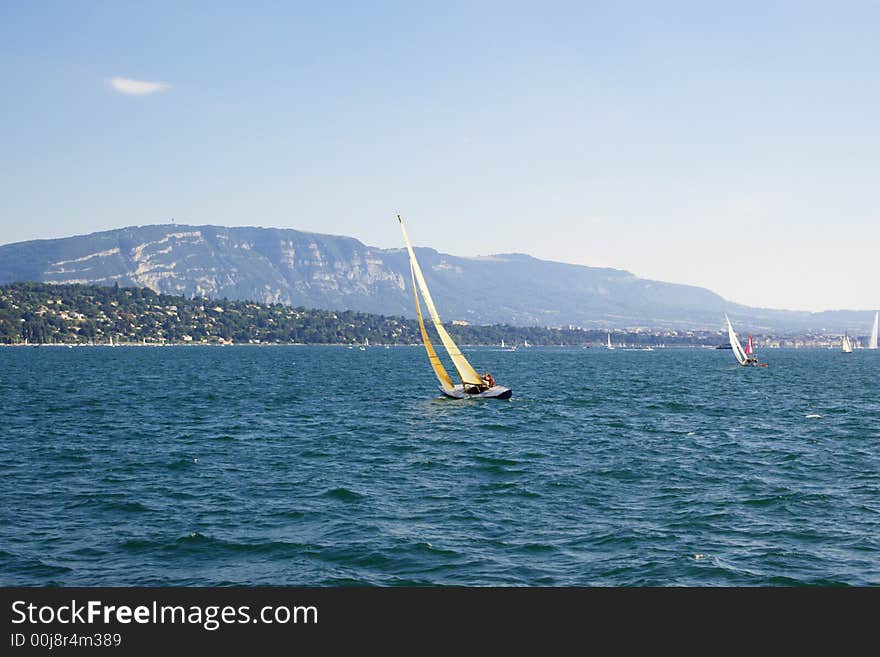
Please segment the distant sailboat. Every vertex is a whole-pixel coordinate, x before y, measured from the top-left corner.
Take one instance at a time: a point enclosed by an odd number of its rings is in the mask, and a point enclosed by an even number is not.
[[[507,351],[516,351],[517,347],[515,345],[511,347],[506,347],[505,344],[503,337],[501,340],[501,346],[502,350]]]
[[[404,226],[402,218],[397,215],[410,258],[412,284],[417,317],[424,345],[431,365],[440,384],[440,388],[444,395],[457,399],[472,398],[484,398],[507,399],[511,397],[513,390],[495,384],[491,377],[488,381],[479,375],[467,360],[443,326]],[[461,384],[454,384],[436,353],[427,333],[422,314],[419,298],[420,291],[439,337],[452,361],[461,380]]]
[[[758,364],[758,360],[754,353],[744,350],[733,328],[728,316],[725,314],[728,330],[728,336],[731,348],[739,364],[743,366]],[[751,337],[750,335],[749,346],[750,351],[753,349]]]
[[[842,340],[842,345],[841,345],[843,353],[852,353],[853,349],[852,341],[850,340],[849,336],[845,333]]]
[[[875,312],[875,317],[871,334],[868,346],[868,349],[874,350],[878,349],[878,323],[880,323],[880,312]]]
[[[524,348],[528,348],[531,346],[525,338],[523,346]],[[875,329],[876,327],[876,321],[875,323]],[[876,334],[876,331],[875,332]]]
[[[615,349],[611,342],[610,333],[608,333],[607,336],[607,349],[611,350]]]

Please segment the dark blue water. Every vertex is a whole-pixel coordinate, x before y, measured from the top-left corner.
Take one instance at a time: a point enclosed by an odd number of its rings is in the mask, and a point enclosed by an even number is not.
[[[488,348],[467,350],[479,372],[489,370],[515,393],[510,402],[441,400],[421,348],[256,347],[92,348],[0,348],[0,585],[416,585],[880,585],[880,353],[809,350],[766,350],[767,369],[739,368],[729,351],[668,349],[650,352],[538,348],[508,352]]]

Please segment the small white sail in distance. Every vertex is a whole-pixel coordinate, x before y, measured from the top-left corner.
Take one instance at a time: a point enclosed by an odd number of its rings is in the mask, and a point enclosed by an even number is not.
[[[880,324],[880,312],[875,312],[875,317],[871,334],[869,342],[868,349],[874,350],[878,349],[878,324]]]
[[[853,350],[852,344],[847,334],[845,333],[842,340],[842,351],[845,353],[851,353]]]
[[[744,352],[743,348],[734,331],[728,316],[725,313],[725,317],[728,328],[728,335],[731,347],[736,358],[740,365],[747,365],[748,359]]]

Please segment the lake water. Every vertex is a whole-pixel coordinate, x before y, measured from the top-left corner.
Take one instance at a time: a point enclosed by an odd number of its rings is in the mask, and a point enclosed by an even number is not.
[[[880,351],[768,350],[761,353],[769,368],[740,368],[729,351],[690,349],[643,351],[561,348],[465,349],[475,366],[515,390],[511,401],[461,401],[441,399],[422,348],[258,347],[0,348],[0,585],[542,585],[633,586],[880,585]]]

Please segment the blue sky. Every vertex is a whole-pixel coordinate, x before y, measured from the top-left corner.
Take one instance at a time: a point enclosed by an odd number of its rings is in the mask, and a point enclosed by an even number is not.
[[[877,283],[880,80],[880,2],[760,2],[720,3],[590,2],[540,3],[48,2],[6,3],[0,9],[0,243],[164,222],[276,226],[348,235],[379,247],[401,247],[395,212],[404,214],[414,243],[463,256],[522,251],[546,259],[627,269],[640,276],[708,287],[731,300],[763,307],[817,309],[880,307]]]

